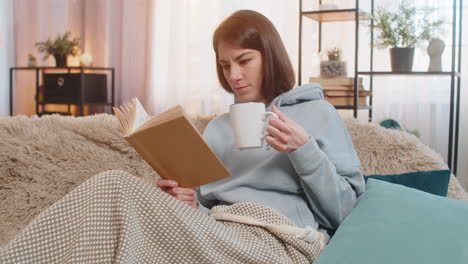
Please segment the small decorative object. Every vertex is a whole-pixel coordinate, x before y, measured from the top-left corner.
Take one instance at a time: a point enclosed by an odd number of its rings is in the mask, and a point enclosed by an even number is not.
[[[35,56],[33,56],[30,52],[28,55],[28,64],[27,62],[28,67],[36,67],[37,65],[37,61]]]
[[[420,132],[417,130],[403,129],[397,121],[393,119],[387,119],[380,122],[379,125],[388,129],[392,129],[397,130],[404,131],[417,137],[420,137]]]
[[[335,3],[334,4],[332,0],[323,0],[319,6],[319,10],[333,10],[338,9],[338,7]]]
[[[430,57],[430,62],[429,66],[428,71],[433,72],[438,72],[442,71],[442,54],[445,48],[445,44],[443,40],[439,38],[432,38],[428,45],[427,52]]]
[[[379,48],[391,47],[390,51],[391,63],[393,72],[408,72],[412,71],[412,67],[415,47],[421,45],[422,41],[427,41],[431,39],[434,32],[439,29],[443,22],[442,20],[433,20],[430,16],[435,9],[427,8],[418,9],[410,6],[406,0],[403,0],[400,4],[397,12],[388,11],[388,8],[377,8],[374,14],[371,18],[375,23],[368,25],[372,30],[377,29],[376,41],[375,46]]]
[[[324,77],[328,77],[345,76],[347,75],[347,69],[346,71],[347,66],[346,62],[342,61],[341,60],[341,56],[342,52],[340,48],[335,47],[335,48],[330,49],[327,51],[328,61],[321,61],[320,64],[320,75]]]
[[[80,48],[79,45],[79,38],[70,39],[71,32],[65,32],[62,37],[60,33],[54,41],[49,38],[44,42],[37,42],[36,45],[40,53],[41,52],[45,52],[44,60],[48,58],[50,55],[54,56],[56,63],[56,67],[67,67],[67,59],[68,55],[76,56]]]
[[[85,53],[83,54],[82,54],[80,58],[80,62],[81,66],[86,67],[91,67],[93,64],[93,58],[90,54],[86,53]]]
[[[385,119],[379,123],[380,125],[381,126],[386,128],[389,129],[401,130],[401,127],[397,121],[393,119]]]
[[[338,9],[338,6],[336,4],[330,3],[324,3],[326,4],[322,4],[319,6],[319,10],[323,11],[324,10],[333,10]]]

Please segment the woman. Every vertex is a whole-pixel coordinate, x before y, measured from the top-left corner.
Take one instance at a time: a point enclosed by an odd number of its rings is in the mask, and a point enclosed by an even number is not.
[[[253,11],[243,10],[235,13],[222,22],[214,33],[213,46],[215,52],[218,77],[224,89],[234,95],[237,103],[262,102],[267,106],[267,111],[274,111],[279,118],[272,117],[266,130],[269,134],[264,140],[275,149],[236,150],[231,130],[229,115],[223,115],[210,122],[204,133],[204,138],[234,176],[200,187],[196,191],[178,187],[176,182],[160,179],[157,183],[163,190],[180,200],[206,211],[217,205],[228,205],[244,201],[256,202],[275,209],[289,217],[299,226],[304,227],[309,226],[317,230],[320,226],[327,229],[336,229],[354,206],[358,197],[364,190],[364,182],[360,167],[360,163],[346,128],[335,109],[323,99],[322,89],[317,85],[309,84],[293,89],[294,73],[288,56],[279,35],[270,21],[262,15]]]
[[[280,117],[270,119],[266,141],[272,148],[240,151],[234,147],[228,115],[220,116],[209,123],[204,133],[205,139],[234,176],[202,186],[196,190],[178,187],[176,182],[157,180],[157,187],[121,171],[107,171],[87,180],[41,214],[12,241],[0,250],[0,263],[240,263],[311,263],[324,247],[326,237],[317,230],[321,227],[335,229],[355,204],[357,196],[363,192],[364,184],[357,157],[345,126],[333,107],[322,100],[321,87],[312,84],[292,89],[295,81],[291,64],[278,34],[269,20],[262,15],[252,11],[238,11],[224,21],[215,32],[213,43],[219,79],[224,89],[234,94],[236,102],[263,102]],[[210,209],[210,215],[202,213]]]

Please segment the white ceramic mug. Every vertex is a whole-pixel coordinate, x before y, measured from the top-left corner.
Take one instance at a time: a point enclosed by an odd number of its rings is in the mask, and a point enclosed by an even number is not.
[[[264,103],[248,102],[250,103],[241,103],[230,105],[230,118],[237,149],[247,149],[260,148],[262,147],[265,134],[265,128],[268,123],[269,117],[270,115],[278,117],[274,112],[266,112]]]

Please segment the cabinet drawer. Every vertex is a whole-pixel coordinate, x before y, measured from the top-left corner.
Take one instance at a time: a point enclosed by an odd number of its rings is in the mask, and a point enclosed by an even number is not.
[[[80,104],[81,75],[78,73],[49,73],[44,75],[44,99],[43,103],[70,104]],[[96,103],[107,103],[107,74],[84,74],[83,104]]]

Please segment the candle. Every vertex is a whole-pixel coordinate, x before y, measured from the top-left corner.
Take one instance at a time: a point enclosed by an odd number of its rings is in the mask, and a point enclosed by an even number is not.
[[[90,54],[86,53],[85,53],[81,55],[81,65],[85,67],[89,67],[92,66],[93,60],[92,56]]]

